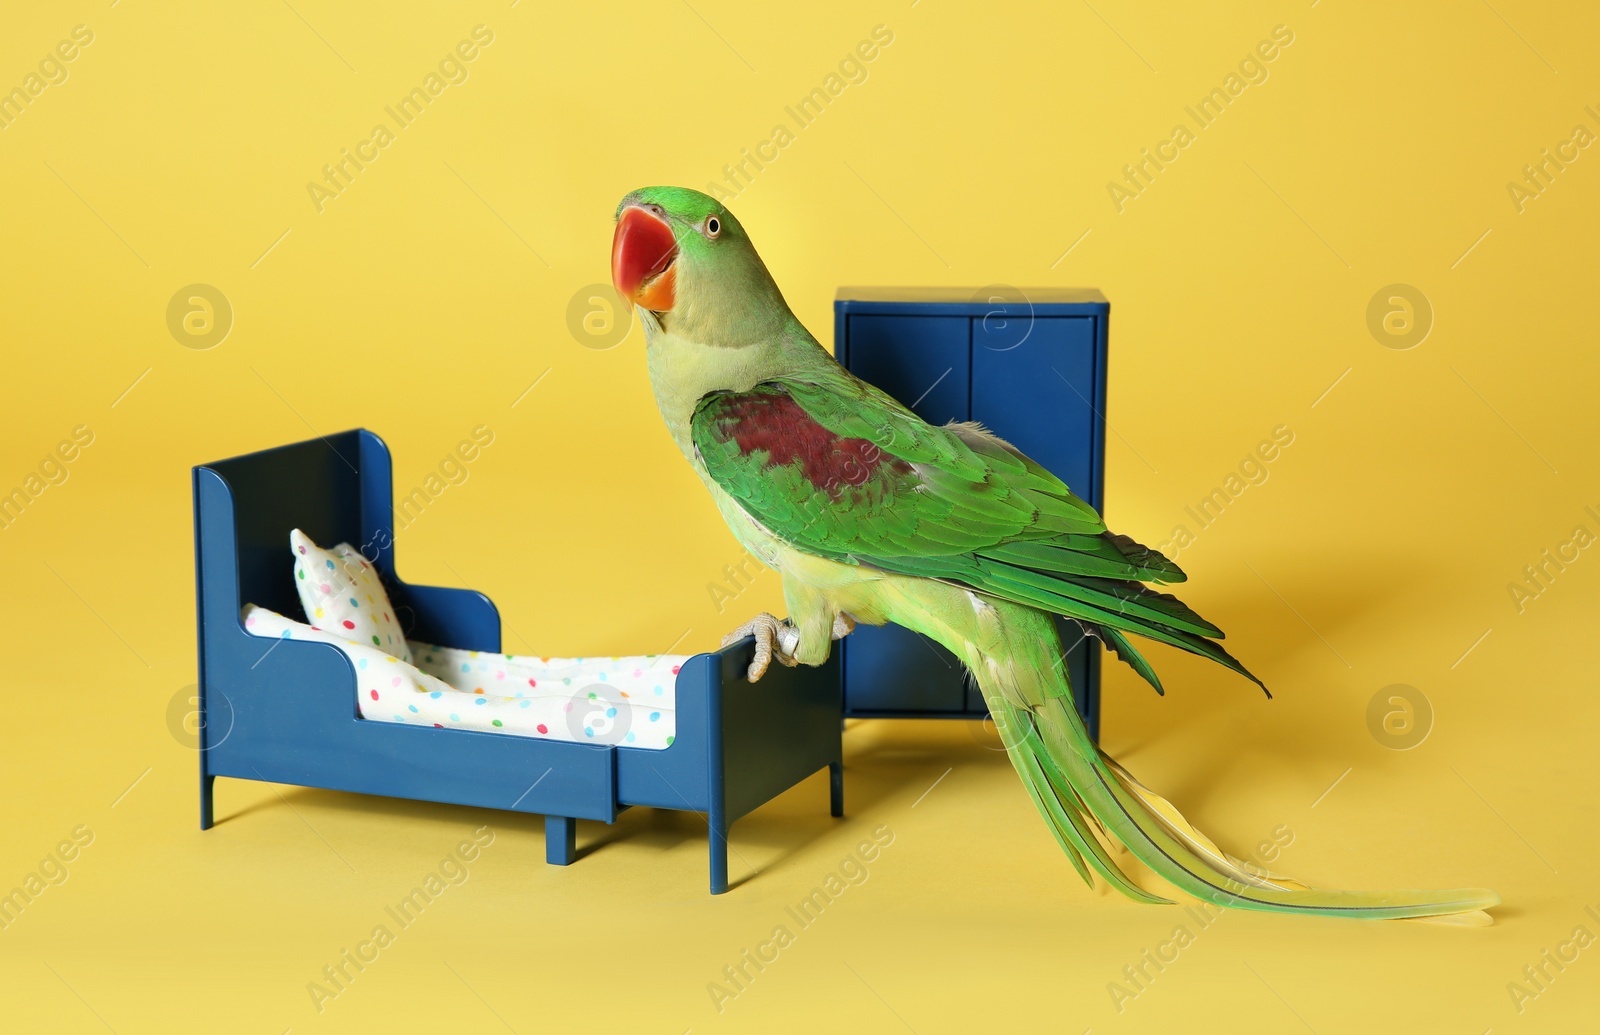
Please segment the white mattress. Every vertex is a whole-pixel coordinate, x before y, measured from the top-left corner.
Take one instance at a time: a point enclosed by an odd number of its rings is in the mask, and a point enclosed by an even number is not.
[[[409,642],[415,664],[408,664],[372,646],[338,636],[250,604],[241,612],[247,631],[254,636],[319,641],[335,645],[350,658],[356,671],[359,713],[366,720],[477,730],[490,733],[661,750],[675,740],[675,678],[687,655],[568,658],[501,655]]]

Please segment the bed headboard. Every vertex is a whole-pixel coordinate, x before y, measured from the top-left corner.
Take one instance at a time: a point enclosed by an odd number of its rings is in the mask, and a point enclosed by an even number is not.
[[[237,629],[239,609],[249,602],[299,620],[302,613],[292,576],[289,532],[298,527],[324,547],[348,541],[372,561],[388,590],[395,613],[408,638],[478,650],[499,651],[500,625],[496,608],[483,594],[465,590],[408,585],[396,575],[394,564],[392,463],[386,444],[372,431],[356,429],[195,467],[194,473],[197,591],[202,633],[210,622]]]
[[[297,526],[319,544],[330,546],[343,541],[362,548],[359,432],[351,431],[222,461],[206,467],[222,476],[232,493],[239,599],[233,606],[235,610],[247,601],[299,620],[302,610],[290,572],[289,532]],[[384,577],[392,576],[392,571],[379,568]]]

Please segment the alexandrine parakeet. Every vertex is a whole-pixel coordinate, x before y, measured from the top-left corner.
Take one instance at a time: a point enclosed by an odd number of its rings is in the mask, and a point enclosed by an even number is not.
[[[748,676],[756,681],[770,662],[820,664],[855,622],[896,623],[943,643],[971,669],[1026,789],[1072,864],[1092,886],[1094,873],[1139,902],[1166,902],[1133,882],[1110,853],[1113,840],[1175,887],[1206,902],[1241,908],[1364,918],[1447,918],[1482,923],[1499,897],[1487,890],[1356,892],[1319,890],[1252,868],[1227,855],[1096,746],[1074,708],[1054,616],[1075,620],[1160,691],[1160,681],[1128,635],[1177,646],[1260,682],[1219,644],[1223,632],[1175,598],[1143,584],[1183,582],[1184,572],[1162,554],[1115,533],[1056,476],[974,423],[930,426],[894,399],[845,371],[795,318],[738,220],[719,201],[689,188],[650,187],[627,194],[618,209],[612,257],[613,283],[644,323],[650,379],[664,422],[743,546],[781,575],[788,620],[762,615],[734,635],[755,634],[758,648]]]

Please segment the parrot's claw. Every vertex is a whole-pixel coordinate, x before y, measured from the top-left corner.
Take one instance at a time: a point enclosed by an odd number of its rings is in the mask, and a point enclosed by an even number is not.
[[[837,640],[841,639],[853,632],[857,623],[850,615],[840,612],[835,618],[831,632],[832,639]]]
[[[749,636],[754,636],[756,643],[754,657],[747,671],[747,679],[753,683],[759,681],[775,657],[784,666],[793,667],[799,663],[793,655],[799,641],[799,632],[786,621],[781,621],[771,614],[764,611],[728,634],[723,638],[721,646],[725,648]]]

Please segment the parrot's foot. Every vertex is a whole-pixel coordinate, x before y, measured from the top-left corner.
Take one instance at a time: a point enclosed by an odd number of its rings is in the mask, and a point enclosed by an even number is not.
[[[786,621],[781,621],[771,614],[763,612],[725,636],[720,646],[727,647],[750,635],[756,639],[755,655],[747,671],[747,677],[750,682],[757,682],[766,672],[771,661],[775,658],[783,665],[793,667],[799,663],[793,655],[799,641],[799,631]]]
[[[842,639],[854,630],[857,624],[853,618],[845,613],[841,612],[835,618],[832,630],[832,639]]]

